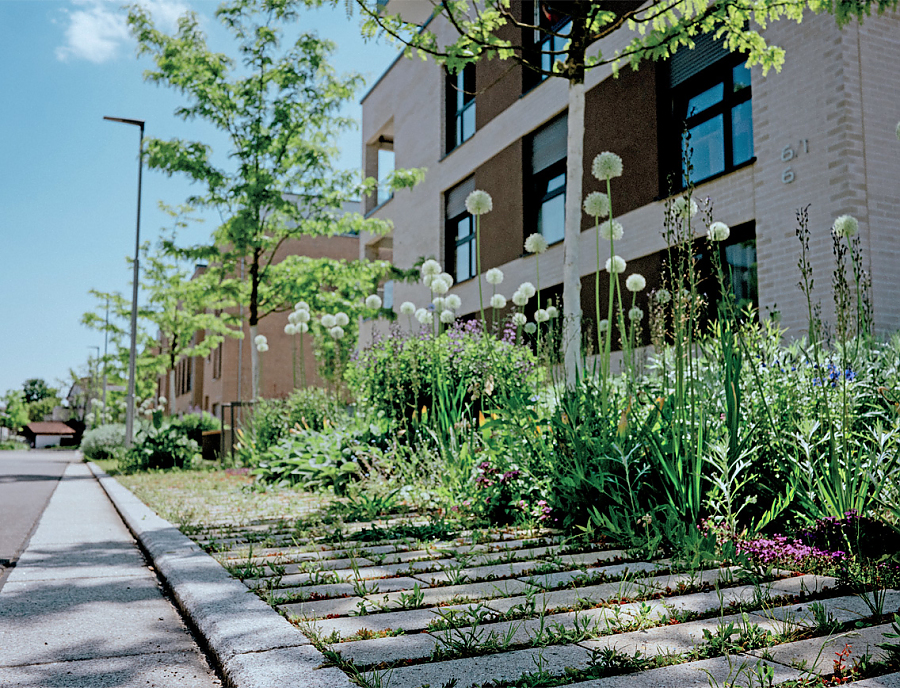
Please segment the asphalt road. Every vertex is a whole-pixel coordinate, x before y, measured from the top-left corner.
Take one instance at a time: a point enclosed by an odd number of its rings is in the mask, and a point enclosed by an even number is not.
[[[2,588],[8,573],[25,547],[63,473],[70,462],[80,460],[80,454],[73,451],[0,451],[0,588]]]

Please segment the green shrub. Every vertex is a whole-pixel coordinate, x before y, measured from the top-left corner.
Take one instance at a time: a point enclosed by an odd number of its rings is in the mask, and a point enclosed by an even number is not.
[[[106,424],[85,432],[83,436],[80,448],[84,456],[91,460],[104,460],[114,458],[124,452],[125,442],[125,426],[121,424]]]
[[[164,419],[161,412],[157,411],[153,415],[151,422],[142,422],[138,426],[132,447],[120,457],[120,467],[123,471],[130,472],[141,470],[178,468],[190,468],[195,458],[199,457],[200,449],[198,443],[188,437],[185,431],[175,423]]]
[[[188,414],[178,418],[172,419],[171,424],[175,427],[179,428],[184,432],[188,434],[195,433],[201,433],[205,431],[211,431],[220,430],[221,426],[219,419],[207,412],[203,412],[199,414]]]

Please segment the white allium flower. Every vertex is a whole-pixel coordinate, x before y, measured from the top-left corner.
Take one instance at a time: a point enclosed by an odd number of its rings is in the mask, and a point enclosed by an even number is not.
[[[461,300],[459,296],[455,294],[451,294],[445,298],[445,306],[450,309],[455,311],[461,307]]]
[[[321,322],[322,326],[326,329],[330,329],[337,325],[335,315],[326,314],[321,317]]]
[[[345,334],[345,332],[341,326],[335,326],[329,330],[330,335],[336,340],[343,338]]]
[[[524,331],[529,334],[533,334],[537,329],[537,325],[533,322],[527,322],[524,327]]]
[[[455,318],[455,314],[450,310],[443,310],[440,314],[440,319],[442,323],[446,324],[450,324],[454,322]]]
[[[446,294],[449,290],[450,286],[444,279],[437,277],[433,277],[431,284],[431,291],[439,295]]]
[[[442,269],[440,265],[436,260],[432,259],[427,259],[423,264],[421,268],[421,275],[429,275],[433,276],[441,273]]]
[[[95,419],[95,414],[93,413],[87,413],[85,417],[85,422],[88,424],[93,424],[93,423]]]
[[[365,301],[366,307],[370,309],[380,309],[382,305],[382,299],[377,295],[374,294],[367,297]]]
[[[607,220],[599,226],[600,237],[607,241],[611,239],[617,241],[622,238],[624,231],[621,223],[615,220]]]
[[[603,193],[594,191],[590,193],[585,199],[583,205],[584,210],[588,215],[596,218],[601,217],[606,217],[609,213],[610,206],[608,196]]]
[[[708,233],[709,240],[719,242],[726,240],[730,235],[730,229],[727,224],[720,222],[714,222],[709,226]]]
[[[432,316],[430,312],[423,308],[419,308],[415,313],[415,317],[418,322],[423,325],[428,324],[432,322]]]
[[[547,310],[543,309],[538,309],[534,315],[535,321],[539,323],[546,322],[551,318]]]
[[[257,335],[254,339],[254,344],[258,344],[262,343],[267,342],[267,338],[263,335],[259,334],[261,335]]]
[[[296,303],[294,307],[295,311],[305,311],[309,312],[310,308],[307,302],[301,300]]]
[[[432,302],[435,312],[438,312],[444,309],[446,298],[438,296],[434,298]]]
[[[549,245],[544,236],[538,233],[533,233],[526,238],[524,246],[527,252],[535,254],[542,254],[547,250]]]
[[[626,261],[621,256],[615,255],[606,260],[605,267],[606,271],[612,274],[620,274],[624,272],[626,268]]]
[[[488,193],[482,190],[473,190],[466,199],[465,205],[468,212],[473,215],[481,215],[492,211],[492,198]]]
[[[447,283],[449,287],[453,286],[455,280],[454,280],[453,276],[446,272],[441,272],[437,277],[441,279]]]
[[[502,283],[504,277],[503,273],[500,269],[496,268],[490,268],[486,273],[486,279],[490,284],[495,285]]]
[[[521,326],[526,324],[527,320],[526,316],[521,313],[515,313],[512,319],[513,323],[517,326]]]
[[[270,349],[269,348],[267,343],[264,342],[259,344],[256,346],[258,352],[266,352]]]
[[[422,277],[422,281],[425,286],[430,288],[433,282],[435,276],[430,274],[427,274]]]
[[[295,324],[299,322],[297,318],[297,312],[295,311],[296,312],[291,312],[288,316],[289,325],[290,324]]]
[[[502,309],[506,307],[507,303],[507,299],[503,295],[499,294],[494,294],[491,298],[490,302],[490,306],[495,309]]]
[[[512,299],[513,303],[517,306],[524,306],[527,304],[529,297],[525,295],[522,291],[518,290],[513,294]]]
[[[858,220],[854,217],[850,215],[842,215],[835,219],[832,230],[836,236],[849,239],[858,233]]]
[[[603,333],[609,330],[609,319],[601,319],[598,325],[599,332]]]
[[[638,307],[634,307],[628,310],[628,318],[633,321],[640,321],[643,317],[643,310]]]
[[[158,404],[162,406],[166,405],[167,403],[167,398],[164,396],[159,396],[158,399]],[[102,402],[98,402],[100,403],[102,408]]]
[[[632,292],[639,292],[646,288],[646,280],[641,274],[634,273],[627,278],[625,283],[626,289]]]
[[[526,295],[526,297],[530,299],[531,297],[535,296],[536,292],[534,285],[530,282],[527,281],[522,283],[519,287],[518,291],[519,291]]]
[[[310,322],[311,316],[308,310],[298,310],[293,314],[296,316],[296,320],[295,324],[302,324]]]
[[[667,290],[663,288],[659,290],[655,293],[655,298],[657,303],[665,305],[671,301],[671,293]]]
[[[309,326],[307,322],[299,322],[295,327],[298,334],[302,334],[309,331]]]
[[[414,304],[410,301],[406,301],[401,304],[400,309],[401,313],[408,316],[413,314],[416,309]]]
[[[559,316],[559,311],[555,306],[551,305],[546,308],[547,315],[548,313],[549,318],[553,319]]]
[[[296,327],[293,323],[289,323],[284,326],[284,333],[291,336],[297,333]]]
[[[623,172],[623,164],[620,156],[611,152],[607,151],[596,156],[592,164],[592,172],[597,179],[602,181],[621,176]]]
[[[672,207],[672,211],[675,216],[685,219],[692,218],[696,215],[699,209],[697,204],[691,197],[691,199],[681,196],[674,200]]]
[[[342,312],[335,313],[335,324],[340,327],[346,327],[350,321],[349,317],[346,313]]]

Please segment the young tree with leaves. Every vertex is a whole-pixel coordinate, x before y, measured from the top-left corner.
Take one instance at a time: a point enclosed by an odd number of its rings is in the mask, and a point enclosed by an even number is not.
[[[693,46],[695,37],[708,32],[723,40],[728,50],[747,54],[748,65],[761,65],[764,75],[770,68],[780,69],[785,57],[783,49],[768,45],[759,30],[769,22],[784,18],[800,21],[806,11],[834,13],[839,25],[897,6],[898,0],[649,0],[537,0],[528,3],[509,0],[432,0],[435,15],[442,17],[456,32],[457,40],[443,43],[431,29],[406,22],[399,15],[383,14],[384,3],[377,0],[355,0],[363,15],[363,36],[385,34],[407,46],[407,55],[433,58],[453,73],[482,58],[512,60],[539,76],[565,79],[568,83],[568,119],[563,284],[565,371],[568,384],[575,382],[581,358],[581,323],[579,263],[585,98],[584,80],[587,70],[611,64],[614,75],[621,64],[630,64],[635,70],[642,61],[664,59],[682,46]],[[618,31],[629,31],[631,36],[624,50],[604,55],[598,42]],[[522,41],[509,40],[509,35],[521,35]],[[524,17],[528,8],[537,10]]]
[[[311,33],[302,33],[286,49],[282,44],[284,24],[298,19],[306,4],[300,0],[231,0],[220,6],[215,15],[235,40],[241,57],[238,62],[209,48],[196,16],[190,12],[181,18],[175,35],[166,35],[155,28],[148,13],[139,6],[131,6],[128,20],[140,54],[150,55],[156,67],[145,74],[147,80],[177,89],[189,102],[175,112],[186,120],[200,118],[228,136],[227,159],[215,164],[210,147],[200,142],[150,139],[146,142],[148,166],[169,174],[184,174],[204,189],[188,202],[197,207],[215,209],[223,219],[211,247],[197,247],[191,254],[207,260],[223,285],[227,279],[242,279],[251,341],[258,335],[258,324],[267,309],[260,299],[276,270],[274,263],[280,248],[291,238],[365,231],[383,234],[390,225],[341,211],[345,202],[375,185],[371,179],[361,189],[356,172],[335,172],[335,136],[353,123],[338,112],[363,81],[358,75],[338,76],[327,62],[334,46]],[[259,391],[259,355],[255,346],[251,346],[252,394],[255,399]],[[419,177],[396,172],[392,180],[397,189]]]

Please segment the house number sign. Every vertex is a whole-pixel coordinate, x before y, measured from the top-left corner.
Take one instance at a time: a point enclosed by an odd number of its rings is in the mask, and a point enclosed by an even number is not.
[[[808,139],[800,139],[798,149],[795,150],[791,144],[787,145],[782,149],[781,158],[783,162],[788,163],[798,157],[801,153],[808,154],[809,150]],[[782,177],[782,182],[787,185],[795,180],[795,174],[792,167],[788,166],[783,170]]]

